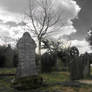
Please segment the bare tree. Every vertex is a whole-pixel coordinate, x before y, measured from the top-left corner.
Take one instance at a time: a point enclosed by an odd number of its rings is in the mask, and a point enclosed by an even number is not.
[[[36,36],[38,41],[38,45],[39,49],[38,48],[39,58],[39,65],[41,65],[41,44],[42,40],[46,34],[50,33],[54,31],[58,31],[54,29],[52,30],[50,30],[53,26],[54,28],[57,27],[58,23],[62,25],[59,25],[58,29],[59,31],[59,28],[64,24],[62,23],[61,23],[61,14],[62,13],[58,12],[60,7],[56,7],[54,6],[55,4],[55,0],[30,0],[29,3],[29,9],[27,14],[26,12],[26,14],[29,19],[30,20],[31,20],[32,27],[33,29],[30,28],[30,31],[34,33]],[[58,9],[55,9],[56,8]]]

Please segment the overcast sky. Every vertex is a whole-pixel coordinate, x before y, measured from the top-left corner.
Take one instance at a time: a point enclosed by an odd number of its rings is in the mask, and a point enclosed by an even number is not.
[[[81,40],[85,38],[87,35],[87,33],[90,27],[92,27],[92,0],[76,0],[78,4],[79,6],[80,4],[81,10],[79,14],[79,19],[74,21],[74,25],[77,30],[76,34],[75,34],[71,37],[73,37],[74,40],[74,38],[77,39]]]
[[[90,47],[88,43],[85,40],[85,39],[87,36],[88,29],[91,27],[92,23],[92,0],[75,0],[77,1],[71,0],[55,0],[57,1],[57,5],[60,5],[61,3],[61,7],[62,9],[60,10],[65,10],[65,18],[66,17],[68,17],[67,18],[70,22],[71,23],[67,26],[62,28],[63,32],[59,32],[59,33],[60,34],[56,36],[58,37],[59,35],[65,37],[66,38],[71,40],[72,45],[74,45],[78,47],[81,53],[82,52],[89,51],[89,52],[91,51],[89,47]],[[12,44],[13,42],[13,40],[15,40],[22,35],[23,31],[23,28],[21,26],[21,20],[22,22],[21,16],[25,13],[23,12],[27,9],[28,1],[29,0],[0,0],[0,44],[5,44],[7,42],[8,44],[8,42]],[[77,20],[76,18],[75,20],[76,16],[78,16]],[[72,18],[73,22],[71,20]],[[67,16],[66,15],[70,15],[68,16]]]

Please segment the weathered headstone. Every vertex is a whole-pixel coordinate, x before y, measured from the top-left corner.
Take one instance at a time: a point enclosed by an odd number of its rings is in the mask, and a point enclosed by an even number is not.
[[[5,66],[10,68],[13,67],[14,67],[13,60],[14,54],[12,49],[10,45],[8,45],[7,49],[6,47],[6,52],[5,53],[6,57],[4,58],[6,58],[5,62]]]
[[[69,66],[70,64],[70,69],[69,67],[70,71],[70,78],[73,80],[77,80],[82,78],[82,74],[80,70],[81,66],[81,64],[79,56],[79,52],[77,48],[76,47],[72,47],[70,50],[70,55],[71,59],[69,60],[71,60]]]
[[[80,79],[80,69],[79,71],[80,67],[79,62],[79,57],[77,56],[73,57],[72,58],[70,64],[70,77],[72,80],[76,80]]]
[[[85,53],[83,57],[83,68],[84,66],[83,71],[83,77],[85,78],[90,76],[90,61],[88,53]]]
[[[16,76],[18,78],[32,76],[37,75],[37,72],[35,60],[35,51],[36,45],[34,41],[31,37],[29,33],[27,32],[26,31],[23,35],[23,37],[19,39],[18,44],[17,42],[18,53],[18,57],[19,61],[17,69]]]

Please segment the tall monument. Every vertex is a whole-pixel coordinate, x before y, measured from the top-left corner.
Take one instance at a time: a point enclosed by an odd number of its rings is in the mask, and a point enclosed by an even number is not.
[[[35,60],[35,51],[36,45],[34,41],[31,37],[29,33],[27,32],[25,32],[22,37],[23,38],[20,38],[17,44],[18,54],[18,58],[19,60],[17,69],[16,74],[16,78],[18,78],[30,76],[37,75],[37,70]]]

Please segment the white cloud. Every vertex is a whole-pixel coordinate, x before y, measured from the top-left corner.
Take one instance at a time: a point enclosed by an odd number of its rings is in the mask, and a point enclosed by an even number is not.
[[[59,38],[60,36],[67,35],[71,35],[71,34],[76,32],[76,29],[75,29],[71,20],[75,18],[77,18],[78,14],[80,10],[80,8],[77,4],[76,1],[72,0],[48,0],[46,1],[53,2],[53,8],[47,11],[51,14],[53,13],[54,16],[55,14],[59,15],[57,14],[61,15],[61,16],[58,23],[56,24],[58,25],[55,25],[49,29],[46,36],[44,36],[48,38],[51,37]],[[36,16],[36,17],[41,15],[43,10],[42,11],[41,7],[38,7],[40,6],[36,4],[36,7],[34,7],[34,13]],[[39,20],[39,17],[38,18],[37,20]],[[53,32],[50,31],[54,30],[53,31]],[[40,0],[36,0],[38,1]],[[49,6],[50,8],[50,5]]]
[[[7,11],[2,8],[0,8],[0,21],[1,19],[3,23],[9,22],[12,21],[16,23],[20,23],[22,19],[22,15],[18,13],[14,13]]]
[[[88,42],[84,39],[84,40],[81,41],[77,40],[71,40],[70,43],[71,41],[71,46],[75,46],[78,47],[78,48],[80,52],[81,53],[90,52],[88,53],[92,52],[92,51]]]
[[[57,38],[61,37],[59,36],[67,35],[71,35],[71,34],[76,32],[76,30],[72,24],[71,18],[72,19],[76,18],[80,10],[80,8],[77,4],[76,1],[72,0],[52,0],[56,2],[54,2],[53,13],[57,14],[60,13],[61,13],[61,18],[58,24],[54,27],[53,28],[57,27],[56,26],[61,27],[61,23],[66,24],[59,30],[55,29],[58,31],[56,33],[52,32],[54,33],[48,35],[51,36],[49,37],[53,36]],[[13,27],[11,26],[10,28],[9,24],[5,24],[8,22],[15,22],[17,24],[21,22],[23,18],[21,17],[23,16],[22,13],[21,13],[17,11],[19,9],[17,9],[15,13],[15,8],[10,4],[6,3],[8,4],[4,7],[0,7],[0,20],[2,20],[2,24],[1,22],[0,27],[1,30],[0,31],[2,38],[0,42],[4,42],[6,37],[7,39],[7,43],[13,43],[12,39],[13,40],[14,38],[15,40],[22,36],[22,35],[24,31],[23,32],[23,27],[18,25],[18,26]],[[25,6],[23,5],[19,6],[21,7]],[[23,1],[21,0],[21,2],[25,2]],[[4,2],[1,0],[0,0],[0,1]],[[18,2],[17,0],[16,2]],[[14,8],[14,12],[13,10]],[[9,41],[8,39],[9,37]],[[12,9],[9,9],[10,8]],[[11,37],[11,40],[10,39]]]
[[[77,32],[75,28],[71,25],[67,26],[65,26],[60,28],[59,30],[54,28],[53,28],[47,33],[45,37],[47,38],[52,37],[53,37],[57,39],[65,35],[71,35],[72,33],[76,33]],[[51,31],[53,32],[50,31],[54,29],[55,31]],[[57,30],[58,31],[56,31],[56,30]]]
[[[59,21],[56,26],[58,26],[62,27],[64,25],[62,24],[67,25],[72,25],[72,23],[71,19],[72,19],[76,18],[80,10],[80,8],[76,3],[76,1],[72,0],[47,0],[48,3],[50,3],[48,6],[48,8],[51,8],[49,9],[48,10],[49,15],[52,15],[53,13],[53,17],[55,14],[56,16],[60,15],[60,17]],[[33,12],[36,17],[36,20],[39,20],[39,16],[43,15],[42,14],[43,9],[38,5],[40,4],[36,4],[36,8],[35,6]],[[53,2],[53,7],[52,5],[51,7],[51,2]],[[37,0],[37,1],[41,1],[39,0]],[[35,1],[34,1],[35,3],[36,0]]]

